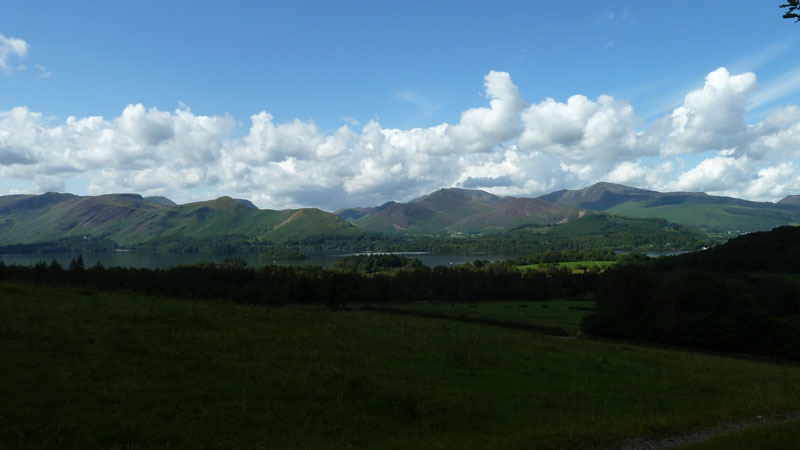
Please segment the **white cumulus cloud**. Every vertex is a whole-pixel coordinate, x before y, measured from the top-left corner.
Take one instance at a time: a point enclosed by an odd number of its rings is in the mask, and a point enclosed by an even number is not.
[[[800,190],[797,169],[800,156],[800,109],[792,105],[769,113],[762,122],[746,124],[744,113],[758,87],[753,73],[731,74],[723,67],[708,74],[703,87],[686,94],[683,104],[647,125],[630,103],[604,94],[593,99],[577,94],[562,102],[548,98],[528,104],[508,73],[493,71],[484,76],[485,103],[463,111],[458,123],[408,129],[386,128],[373,119],[359,128],[355,120],[333,131],[323,131],[312,121],[291,120],[280,124],[266,109],[251,116],[242,136],[233,117],[226,115],[197,115],[184,105],[171,112],[134,103],[122,109],[118,117],[70,117],[59,123],[23,106],[0,112],[0,177],[26,183],[28,191],[64,190],[67,179],[84,178],[88,193],[130,192],[171,197],[178,202],[215,194],[249,198],[259,206],[269,208],[314,206],[329,210],[345,207],[377,205],[391,199],[405,201],[442,187],[483,188],[499,195],[537,195],[561,188],[578,188],[602,180],[659,190],[695,190],[771,201]]]
[[[18,38],[8,37],[0,34],[0,70],[7,72],[9,72],[22,67],[21,60],[25,58],[29,50],[29,46],[26,41]]]
[[[667,141],[662,151],[666,155],[694,153],[710,150],[727,148],[746,131],[745,116],[748,99],[758,86],[755,74],[747,73],[731,76],[726,68],[719,68],[707,75],[704,87],[686,95],[683,105],[673,110],[670,117],[672,128],[667,137]]]

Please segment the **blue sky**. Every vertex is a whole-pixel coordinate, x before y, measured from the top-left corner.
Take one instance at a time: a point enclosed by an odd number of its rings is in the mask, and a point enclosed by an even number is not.
[[[132,192],[166,195],[180,202],[226,195],[249,198],[262,207],[318,206],[327,209],[409,199],[441,187],[473,186],[504,195],[538,195],[559,188],[578,188],[603,179],[660,190],[696,190],[773,201],[800,190],[798,113],[792,106],[800,103],[800,62],[793,55],[800,42],[800,25],[781,18],[780,2],[723,1],[447,2],[68,2],[1,1],[0,24],[0,194],[61,189],[78,193]]]

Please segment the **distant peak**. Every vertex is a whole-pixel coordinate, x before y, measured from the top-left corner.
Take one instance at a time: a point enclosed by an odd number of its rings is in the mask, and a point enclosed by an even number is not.
[[[639,188],[625,185],[619,184],[603,181],[593,184],[584,190],[597,190],[601,189],[607,191],[620,193],[621,192],[655,192]]]
[[[443,200],[472,200],[487,203],[499,199],[499,197],[485,191],[450,187],[452,188],[443,188],[424,196],[418,198],[411,201],[412,203]]]
[[[800,195],[789,195],[777,202],[779,204],[781,204],[800,205]]]
[[[251,209],[259,209],[258,207],[249,200],[245,199],[237,199],[233,199],[233,200]]]
[[[144,198],[144,200],[157,205],[169,207],[178,206],[175,202],[166,197],[162,196],[149,196]]]

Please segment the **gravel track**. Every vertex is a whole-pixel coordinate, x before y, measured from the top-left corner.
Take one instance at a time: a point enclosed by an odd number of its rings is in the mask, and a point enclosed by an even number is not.
[[[598,448],[595,450],[651,450],[674,449],[684,446],[702,442],[714,438],[730,435],[745,430],[762,428],[767,426],[783,424],[800,420],[800,410],[780,415],[767,417],[759,416],[746,420],[712,427],[700,428],[684,433],[671,435],[651,437],[646,436],[622,440],[611,446]]]

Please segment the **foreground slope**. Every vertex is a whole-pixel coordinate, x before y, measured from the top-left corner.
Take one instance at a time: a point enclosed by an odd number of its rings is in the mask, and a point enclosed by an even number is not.
[[[452,233],[481,233],[505,231],[524,224],[552,224],[571,220],[581,216],[581,209],[530,198],[499,197],[483,191],[452,188],[439,190],[406,203],[390,202],[375,208],[355,208],[338,211],[338,216],[349,221],[364,231],[396,234],[437,235]]]
[[[317,209],[309,208],[279,211],[258,209],[249,202],[225,197],[214,200],[173,206],[165,199],[145,199],[136,194],[115,194],[96,196],[78,196],[70,194],[47,193],[40,195],[20,195],[0,197],[0,245],[44,242],[86,236],[109,239],[121,245],[139,244],[153,240],[174,237],[205,239],[231,235],[275,241],[280,241],[324,234],[343,235],[356,235],[360,232],[334,215]]]
[[[768,230],[777,226],[800,223],[800,205],[787,201],[777,203],[749,201],[730,197],[714,196],[697,192],[672,192],[664,193],[636,188],[610,183],[601,182],[580,190],[563,190],[540,196],[539,199],[561,204],[602,211],[614,214],[646,218],[662,218],[675,223],[690,225],[713,233],[734,234],[756,231]]]
[[[443,449],[535,449],[604,448],[621,438],[667,433],[795,409],[800,405],[800,368],[679,351],[637,347],[630,344],[554,338],[490,326],[368,312],[256,307],[107,293],[16,286],[0,283],[0,317],[4,318],[0,340],[4,369],[0,373],[3,419],[0,423],[0,448],[166,448]]]

